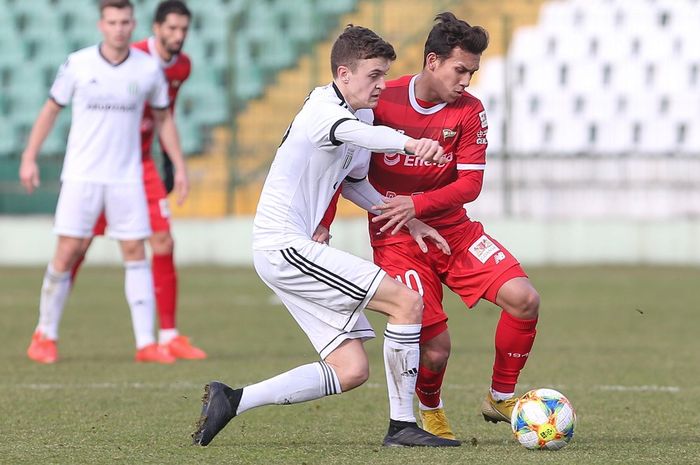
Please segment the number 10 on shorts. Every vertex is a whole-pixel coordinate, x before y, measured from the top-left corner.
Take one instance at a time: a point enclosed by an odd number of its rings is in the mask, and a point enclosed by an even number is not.
[[[423,287],[418,274],[416,271],[411,269],[406,271],[404,277],[400,275],[396,275],[396,280],[404,284],[409,288],[417,292],[422,296],[424,295]]]

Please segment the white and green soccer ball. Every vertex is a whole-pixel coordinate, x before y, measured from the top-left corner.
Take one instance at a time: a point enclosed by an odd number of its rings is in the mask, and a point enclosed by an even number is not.
[[[568,444],[573,436],[576,423],[576,416],[573,406],[565,396],[556,390],[545,388],[530,390],[518,400],[513,410],[511,421],[512,430],[518,442],[528,449],[538,449],[557,450],[562,448]]]

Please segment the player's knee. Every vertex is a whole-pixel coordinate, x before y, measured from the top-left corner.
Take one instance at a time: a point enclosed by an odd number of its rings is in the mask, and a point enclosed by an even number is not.
[[[151,237],[149,241],[153,252],[156,255],[169,255],[173,253],[174,247],[174,241],[171,235],[167,232],[155,232]]]
[[[425,348],[421,345],[421,364],[425,366],[432,371],[436,372],[444,370],[447,364],[450,354],[450,346],[444,347],[442,346]]]
[[[521,294],[516,310],[517,312],[514,316],[523,319],[529,320],[538,318],[540,302],[540,295],[535,289],[530,287]]]
[[[145,259],[145,251],[143,241],[137,240],[127,240],[125,241],[121,241],[121,248],[123,257],[125,261],[134,261],[141,260]]]
[[[413,324],[420,323],[422,320],[423,304],[423,300],[420,294],[410,289],[407,288],[403,289],[399,298],[399,305],[401,317],[406,323]]]
[[[369,378],[369,365],[367,360],[363,361],[357,361],[342,367],[341,369],[336,369],[336,373],[339,379],[341,386],[343,392],[353,389],[365,383]]]

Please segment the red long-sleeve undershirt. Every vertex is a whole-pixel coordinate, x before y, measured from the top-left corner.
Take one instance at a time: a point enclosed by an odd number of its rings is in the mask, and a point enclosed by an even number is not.
[[[483,170],[459,170],[457,180],[445,186],[435,190],[412,195],[417,218],[429,216],[433,216],[443,211],[450,210],[456,207],[461,207],[465,204],[474,201],[479,195],[481,191],[483,183]]]

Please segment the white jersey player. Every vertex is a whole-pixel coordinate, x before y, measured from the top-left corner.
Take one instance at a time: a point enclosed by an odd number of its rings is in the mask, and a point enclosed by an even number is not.
[[[298,367],[272,378],[241,389],[233,389],[220,382],[211,382],[206,386],[199,426],[193,437],[196,444],[207,445],[232,418],[252,408],[264,405],[297,403],[347,391],[364,383],[369,376],[368,361],[363,342],[375,335],[363,311],[367,308],[388,315],[384,346],[384,356],[390,397],[390,425],[384,445],[458,446],[460,442],[437,437],[416,427],[412,403],[418,364],[418,338],[421,326],[422,302],[420,295],[394,280],[372,263],[311,239],[336,190],[344,183],[343,194],[368,210],[382,199],[365,179],[369,156],[366,149],[390,152],[408,151],[425,160],[440,161],[443,155],[438,142],[427,139],[415,140],[388,128],[371,126],[371,113],[361,110],[374,108],[385,85],[384,78],[395,55],[393,47],[367,28],[349,26],[336,41],[331,52],[334,83],[313,91],[289,127],[278,150],[263,189],[254,222],[253,242],[255,267],[259,275],[284,303],[320,355],[320,361]],[[447,251],[447,245],[436,232],[418,221],[408,226],[414,236],[424,247],[423,238],[427,236]]]
[[[109,236],[120,241],[126,269],[126,296],[130,307],[137,349],[136,361],[172,363],[175,359],[155,344],[154,331],[154,302],[152,278],[145,256],[143,240],[151,234],[142,177],[140,126],[145,102],[152,107],[176,170],[176,186],[181,202],[187,191],[187,181],[176,129],[167,108],[169,103],[167,84],[157,61],[148,54],[130,48],[129,43],[134,26],[133,8],[128,0],[103,0],[100,5],[101,16],[99,26],[104,39],[99,45],[86,48],[72,54],[61,67],[50,92],[50,97],[37,119],[22,157],[20,179],[30,194],[39,184],[39,173],[36,159],[41,145],[51,128],[60,109],[68,104],[72,104],[72,120],[61,178],[62,184],[55,216],[54,232],[59,236],[56,252],[46,271],[41,293],[39,322],[28,350],[30,359],[43,363],[54,363],[57,359],[58,324],[69,290],[71,269],[80,255],[82,239],[90,237],[97,218],[104,210],[110,227]]]

